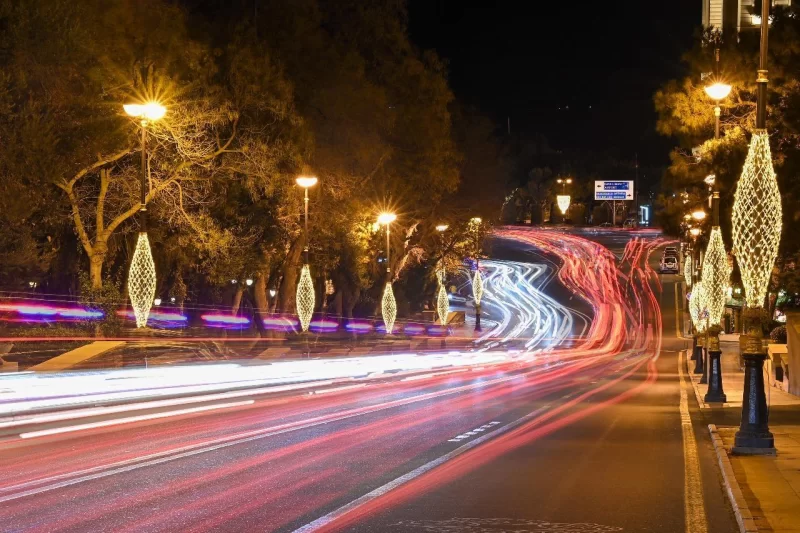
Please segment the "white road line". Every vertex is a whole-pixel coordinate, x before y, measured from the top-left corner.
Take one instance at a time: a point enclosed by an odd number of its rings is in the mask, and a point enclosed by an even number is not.
[[[522,417],[478,438],[473,440],[446,454],[439,457],[381,486],[353,501],[295,530],[294,533],[306,533],[314,531],[334,521],[355,509],[418,477],[448,461],[514,428],[519,426],[537,416],[542,412],[550,408],[550,405],[546,405]]]
[[[97,428],[119,425],[176,416],[232,407],[236,407],[253,404],[255,400],[249,400],[245,401],[235,402],[205,406],[184,409],[116,419],[76,425],[22,433],[18,436],[23,439],[33,438],[52,435]]]
[[[680,403],[679,407],[683,440],[684,460],[685,469],[684,476],[684,495],[685,527],[686,533],[707,533],[707,522],[704,504],[703,490],[696,439],[694,434],[689,411],[684,368],[684,352],[681,352],[678,359],[680,386]]]

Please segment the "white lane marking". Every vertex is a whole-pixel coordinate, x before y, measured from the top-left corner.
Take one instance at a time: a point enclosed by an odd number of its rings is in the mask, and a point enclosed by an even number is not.
[[[528,372],[457,387],[447,390],[428,393],[409,398],[395,400],[367,409],[356,409],[340,416],[325,415],[312,418],[313,421],[303,424],[289,424],[245,432],[152,454],[108,464],[33,480],[5,487],[0,487],[0,493],[6,493],[26,487],[34,486],[74,476],[81,476],[0,497],[0,503],[61,488],[72,485],[167,462],[240,444],[357,417],[423,401],[437,398],[505,382],[524,376]]]
[[[681,352],[678,359],[680,386],[680,403],[679,407],[683,440],[684,460],[685,467],[684,478],[684,495],[685,527],[686,533],[707,533],[707,525],[697,445],[693,430],[688,404],[684,367],[684,352]]]
[[[448,440],[448,442],[458,442],[466,438],[483,432],[501,423],[502,422],[496,421],[492,421],[470,431],[456,436]]]
[[[365,387],[367,384],[358,384],[354,385],[350,385],[331,388],[311,391],[306,394],[310,395],[318,395],[348,390]]]
[[[148,414],[83,424],[22,433],[18,436],[23,439],[33,438],[90,429],[112,426],[176,416],[232,407],[236,407],[253,404],[254,400],[243,401],[190,408],[159,413]]]
[[[383,485],[347,504],[295,530],[294,533],[305,533],[314,531],[336,520],[349,512],[418,477],[452,459],[484,443],[525,423],[534,418],[544,411],[550,408],[550,405],[546,405],[518,419],[466,443],[452,451],[417,468]]]

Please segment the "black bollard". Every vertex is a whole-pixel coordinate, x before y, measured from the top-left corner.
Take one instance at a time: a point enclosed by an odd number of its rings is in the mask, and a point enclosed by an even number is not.
[[[763,374],[763,364],[767,356],[763,353],[742,353],[745,364],[745,378],[741,421],[739,430],[736,434],[734,446],[732,452],[739,455],[772,454],[776,453],[773,436],[768,427],[768,414]]]
[[[480,332],[481,330],[481,308],[480,304],[476,304],[475,307],[476,314],[475,317],[475,331]]]
[[[699,345],[694,347],[694,357],[696,365],[694,370],[694,374],[703,374],[703,347]]]
[[[724,392],[721,365],[721,350],[718,349],[718,342],[716,349],[711,345],[709,352],[709,358],[707,362],[709,378],[708,379],[708,388],[704,398],[705,403],[723,403],[728,400]]]
[[[708,348],[704,346],[703,351],[703,370],[701,378],[699,382],[701,384],[707,384],[708,382],[709,363]]]

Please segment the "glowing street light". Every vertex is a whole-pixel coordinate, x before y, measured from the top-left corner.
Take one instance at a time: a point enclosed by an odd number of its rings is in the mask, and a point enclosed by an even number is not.
[[[717,102],[727,97],[730,93],[732,89],[732,86],[721,82],[717,82],[713,84],[705,87],[704,89],[707,95]]]
[[[449,227],[449,225],[445,224],[440,224],[435,227],[436,230],[441,233],[442,232],[446,231]]]
[[[689,230],[689,232],[693,238],[695,238],[699,236],[702,232],[703,231],[699,228],[695,227]]]
[[[153,304],[156,288],[156,273],[147,231],[146,195],[147,191],[147,154],[146,149],[147,133],[146,129],[149,123],[156,121],[164,117],[167,109],[159,103],[150,101],[143,104],[127,104],[122,107],[129,116],[140,119],[141,131],[141,169],[140,192],[140,222],[141,226],[135,250],[131,262],[128,278],[128,289],[138,329],[146,326],[148,317]]]
[[[763,453],[774,453],[774,439],[768,428],[768,415],[762,365],[767,357],[761,341],[761,326],[757,316],[763,304],[780,243],[782,217],[781,198],[772,162],[766,123],[767,101],[767,53],[769,9],[769,2],[762,2],[760,59],[757,74],[757,106],[756,125],[740,179],[735,192],[732,221],[734,246],[744,288],[747,306],[753,309],[749,313],[749,329],[742,355],[745,362],[745,370],[742,415],[739,430],[736,434],[733,452],[752,453],[759,450]]]
[[[704,210],[697,210],[691,213],[691,217],[695,220],[699,222],[704,220],[707,216]]]
[[[296,180],[297,184],[304,189],[304,264],[302,268],[296,291],[296,307],[302,330],[304,333],[308,331],[315,304],[315,293],[312,279],[310,275],[309,256],[308,208],[309,202],[308,189],[318,183],[318,178],[311,176],[299,176]]]
[[[386,229],[386,276],[387,278],[384,292],[382,298],[382,314],[387,334],[392,334],[394,324],[396,319],[397,311],[396,301],[393,293],[391,275],[390,248],[390,224],[395,221],[397,217],[394,213],[383,212],[378,217],[377,221],[379,225],[384,225]]]

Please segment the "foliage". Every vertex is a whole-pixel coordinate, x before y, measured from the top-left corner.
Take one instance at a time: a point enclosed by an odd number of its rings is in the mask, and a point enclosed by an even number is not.
[[[787,333],[786,326],[782,325],[774,328],[770,333],[770,340],[775,343],[782,344],[786,344],[787,340]]]
[[[124,296],[121,290],[121,282],[108,279],[103,280],[101,287],[97,288],[86,273],[82,272],[80,276],[80,294],[79,303],[87,309],[103,311],[104,317],[98,329],[103,336],[112,337],[121,333],[122,321],[117,312],[125,300]],[[87,323],[84,327],[89,327],[92,323]]]

